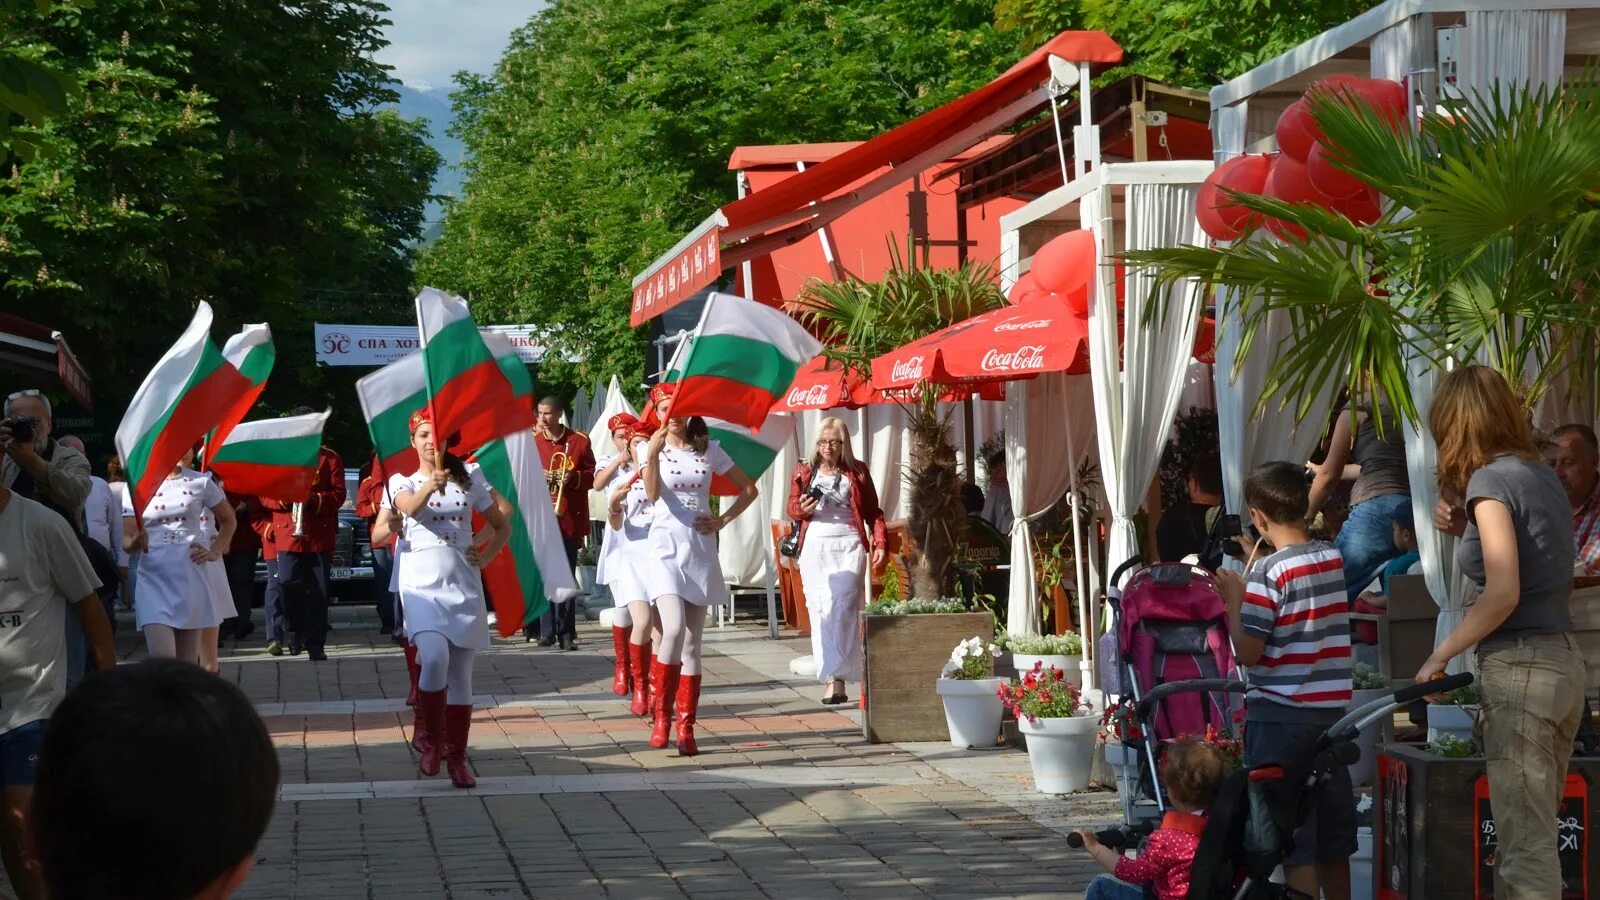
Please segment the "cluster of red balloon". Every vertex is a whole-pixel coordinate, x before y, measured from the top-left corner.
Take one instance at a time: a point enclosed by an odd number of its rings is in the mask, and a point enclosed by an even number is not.
[[[1054,297],[1065,303],[1079,317],[1088,315],[1090,286],[1097,267],[1096,249],[1092,231],[1079,229],[1054,237],[1035,252],[1029,272],[1020,277],[1013,286],[1008,298],[1010,305],[1017,306]],[[1120,264],[1115,267],[1117,297],[1120,306],[1124,298],[1123,268]]]
[[[1319,81],[1283,112],[1276,125],[1275,135],[1280,153],[1238,156],[1215,169],[1200,189],[1195,211],[1201,228],[1214,239],[1232,241],[1262,224],[1282,240],[1303,240],[1308,236],[1302,228],[1272,218],[1262,222],[1260,216],[1238,205],[1226,191],[1263,195],[1286,202],[1321,206],[1364,226],[1377,220],[1381,212],[1378,193],[1334,164],[1342,157],[1338,147],[1330,143],[1313,117],[1309,97],[1318,93],[1353,104],[1358,97],[1397,129],[1406,123],[1408,101],[1404,86],[1392,80],[1335,76]]]

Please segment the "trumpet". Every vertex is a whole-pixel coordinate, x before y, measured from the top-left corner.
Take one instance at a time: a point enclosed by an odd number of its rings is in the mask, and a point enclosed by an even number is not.
[[[576,462],[564,451],[556,451],[551,457],[549,465],[546,471],[547,485],[550,491],[551,499],[555,514],[559,518],[564,512],[565,488],[568,477],[576,468]]]
[[[292,504],[291,512],[294,526],[293,537],[298,538],[304,537],[304,504],[302,501]]]

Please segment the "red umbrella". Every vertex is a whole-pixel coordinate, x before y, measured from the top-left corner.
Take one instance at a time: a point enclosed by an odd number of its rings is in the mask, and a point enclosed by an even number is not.
[[[873,360],[872,386],[881,390],[910,387],[926,380],[939,384],[971,384],[1017,380],[1045,372],[1087,373],[1086,320],[1075,313],[1064,298],[1054,295],[1019,306],[1011,306],[981,314],[939,331]]]
[[[857,373],[847,372],[838,364],[818,356],[799,369],[790,390],[772,407],[771,412],[791,412],[840,408],[856,409],[868,405],[910,401],[915,399],[914,392],[905,389],[893,390],[877,390]],[[1004,385],[998,382],[971,386],[953,386],[939,395],[940,402],[955,402],[974,396],[986,400],[1005,400]]]

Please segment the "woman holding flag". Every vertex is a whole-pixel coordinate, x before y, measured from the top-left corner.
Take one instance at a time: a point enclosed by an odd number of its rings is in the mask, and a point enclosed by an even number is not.
[[[136,624],[146,638],[149,655],[196,663],[214,674],[218,671],[217,628],[224,619],[234,614],[231,594],[221,559],[231,542],[237,519],[219,484],[212,476],[192,469],[200,444],[187,451],[137,517],[130,498],[123,508],[124,547],[136,556],[136,578],[141,587],[135,598]]]
[[[507,543],[511,528],[494,493],[479,470],[447,451],[440,452],[429,412],[425,408],[412,414],[409,425],[413,447],[419,455],[419,470],[411,476],[396,474],[389,481],[389,504],[404,517],[402,538],[407,549],[396,568],[407,636],[416,649],[419,668],[417,709],[430,739],[420,751],[419,768],[424,775],[437,775],[442,757],[454,785],[466,789],[477,784],[464,759],[472,712],[472,668],[475,651],[489,649],[486,601],[480,569]],[[480,546],[474,542],[472,514],[478,512],[487,524],[488,540]]]
[[[650,531],[649,508],[638,473],[638,464],[650,435],[631,414],[618,414],[607,423],[619,454],[604,464],[596,476],[596,488],[614,487],[608,494],[608,526],[597,565],[597,582],[609,586],[614,603],[613,637],[618,666],[613,691],[619,695],[632,692],[631,711],[642,716],[649,710],[648,679],[651,655],[651,629],[655,623],[650,598],[639,578],[637,557]]]
[[[656,748],[666,747],[675,705],[678,711],[677,745],[680,755],[691,756],[698,752],[693,731],[701,685],[701,642],[708,605],[725,603],[726,593],[718,559],[715,535],[749,506],[758,494],[754,483],[710,436],[703,418],[669,417],[675,385],[658,383],[649,397],[656,420],[664,422],[648,442],[641,468],[644,495],[651,505],[650,527],[641,551],[640,576],[661,621],[661,642],[651,666],[649,690],[654,697],[655,720],[650,742]],[[740,490],[731,506],[719,516],[710,514],[712,477],[724,476]]]

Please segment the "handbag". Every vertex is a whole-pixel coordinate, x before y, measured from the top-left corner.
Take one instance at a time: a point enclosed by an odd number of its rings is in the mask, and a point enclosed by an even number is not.
[[[788,558],[798,558],[801,547],[801,525],[800,521],[793,521],[790,526],[788,532],[778,545],[779,554]]]

